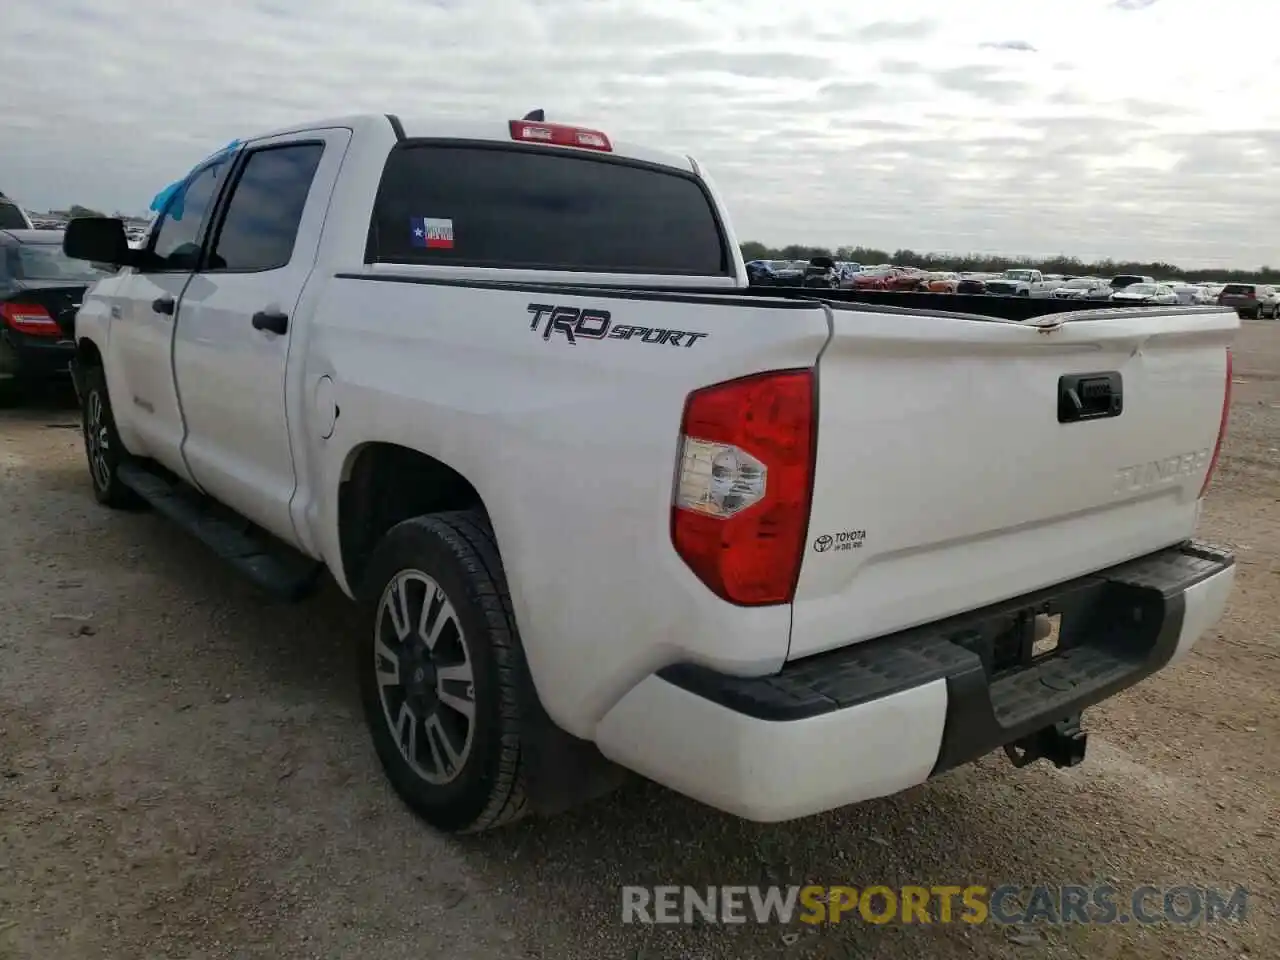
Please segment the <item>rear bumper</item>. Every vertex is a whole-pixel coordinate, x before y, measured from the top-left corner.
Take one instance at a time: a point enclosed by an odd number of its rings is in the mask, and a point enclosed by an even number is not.
[[[32,381],[60,378],[68,375],[69,365],[75,354],[75,346],[73,341],[29,336],[7,329],[0,336],[0,376],[10,376]]]
[[[789,663],[778,675],[755,678],[728,677],[695,665],[677,665],[652,674],[625,695],[597,727],[596,743],[608,758],[712,806],[752,820],[778,822],[901,791],[932,776],[1030,736],[1109,697],[1185,656],[1197,639],[1221,617],[1234,580],[1234,558],[1198,543],[1187,543],[1058,586],[940,622]],[[1057,652],[1032,661],[1022,639],[1027,618],[1038,613],[1063,614]]]

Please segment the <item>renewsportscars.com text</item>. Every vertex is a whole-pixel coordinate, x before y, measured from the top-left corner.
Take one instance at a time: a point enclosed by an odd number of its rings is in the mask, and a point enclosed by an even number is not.
[[[1146,885],[1126,889],[1110,885],[1001,885],[863,886],[727,886],[698,888],[686,886],[622,887],[622,922],[629,924],[759,923],[767,924],[864,922],[874,924],[994,923],[999,924],[1175,924],[1188,926],[1245,919],[1248,894],[1244,887],[1224,888],[1183,885],[1164,887]]]

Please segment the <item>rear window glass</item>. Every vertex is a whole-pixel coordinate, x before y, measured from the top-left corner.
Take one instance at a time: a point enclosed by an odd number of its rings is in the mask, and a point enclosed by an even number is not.
[[[28,224],[20,209],[13,203],[0,200],[0,229],[16,229],[20,230],[28,228]]]
[[[83,261],[71,259],[64,254],[60,244],[42,243],[21,243],[16,248],[20,277],[28,281],[70,281],[91,283],[105,276],[104,272]]]
[[[464,266],[701,276],[728,274],[725,244],[710,201],[698,181],[675,172],[623,162],[526,149],[423,144],[399,148],[390,155],[379,190],[371,240],[374,260]]]
[[[1254,292],[1254,286],[1251,284],[1226,284],[1221,293],[1228,294],[1248,294]]]

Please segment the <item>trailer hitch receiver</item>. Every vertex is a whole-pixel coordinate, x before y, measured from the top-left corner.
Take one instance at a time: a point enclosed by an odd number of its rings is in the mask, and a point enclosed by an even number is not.
[[[1057,767],[1073,767],[1084,760],[1087,744],[1087,734],[1080,727],[1081,714],[1075,714],[1048,727],[1043,728],[1022,739],[1005,746],[1004,751],[1014,766],[1020,768],[1042,758],[1050,761]]]

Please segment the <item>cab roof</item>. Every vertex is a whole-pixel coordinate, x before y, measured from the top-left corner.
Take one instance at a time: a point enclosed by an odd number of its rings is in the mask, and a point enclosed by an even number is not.
[[[507,143],[514,143],[509,124],[520,117],[478,120],[448,117],[414,116],[400,118],[390,114],[360,114],[318,120],[255,135],[246,139],[245,143],[313,130],[338,127],[351,129],[355,134],[382,133],[399,125],[406,139],[423,138],[457,140],[474,140]],[[609,137],[612,147],[608,153],[567,147],[557,149],[593,156],[613,156],[666,166],[687,172],[699,173],[697,166],[690,157],[615,140],[608,130],[602,130]],[[546,122],[564,124],[598,130],[600,126],[584,123],[575,123],[567,118],[549,117]]]

